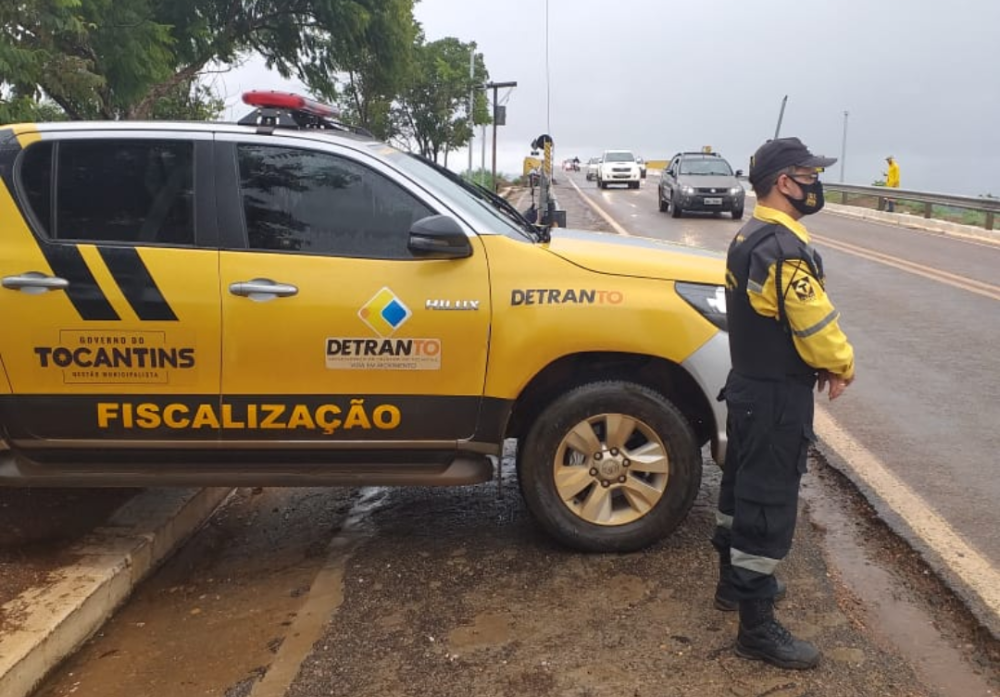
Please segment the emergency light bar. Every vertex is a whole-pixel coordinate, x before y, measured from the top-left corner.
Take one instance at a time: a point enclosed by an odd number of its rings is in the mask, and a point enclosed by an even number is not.
[[[340,111],[333,107],[293,93],[255,90],[246,92],[242,95],[243,102],[253,107],[253,111],[237,121],[241,125],[256,126],[260,134],[271,134],[277,128],[300,130],[334,130],[350,132],[371,138],[375,138],[370,132],[362,128],[338,122]]]
[[[254,91],[245,92],[242,96],[243,102],[253,107],[272,109],[279,109],[302,113],[321,118],[330,118],[335,119],[340,117],[340,112],[333,107],[293,93],[273,91]]]

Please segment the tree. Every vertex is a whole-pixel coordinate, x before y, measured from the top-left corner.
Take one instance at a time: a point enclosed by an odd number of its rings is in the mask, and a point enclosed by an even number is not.
[[[31,102],[47,96],[71,118],[147,118],[157,112],[160,100],[176,100],[178,94],[189,94],[197,114],[207,105],[197,99],[205,93],[186,89],[210,63],[227,64],[248,53],[257,53],[283,76],[306,79],[333,65],[332,47],[364,43],[377,19],[409,5],[399,0],[147,0],[9,0],[0,5],[0,117],[26,111]]]
[[[443,153],[447,164],[447,153],[468,143],[473,135],[469,121],[468,102],[470,91],[474,86],[481,86],[489,79],[481,53],[477,54],[474,66],[474,77],[469,75],[470,54],[475,48],[475,43],[463,43],[452,36],[426,44],[420,35],[414,48],[413,70],[407,86],[401,94],[395,114],[395,121],[405,138],[412,142],[421,155],[437,162]],[[472,122],[476,125],[490,123],[485,95],[481,89],[476,91]]]
[[[341,107],[343,120],[367,129],[380,139],[388,140],[395,135],[390,112],[392,104],[412,72],[413,47],[419,29],[413,17],[414,0],[387,0],[373,4],[365,18],[365,26],[357,32],[345,33],[333,37],[319,60],[304,67],[304,81],[318,97],[336,103]]]
[[[167,93],[154,104],[150,118],[157,120],[181,120],[210,121],[219,119],[224,111],[225,105],[224,100],[220,98],[209,88],[195,79],[185,83],[177,85],[172,92]]]
[[[17,3],[7,2],[0,4],[0,123],[34,120],[46,107],[38,102],[42,85],[47,85],[49,98],[57,102],[69,95],[86,93],[102,87],[103,81],[90,70],[90,61],[78,52],[62,52],[58,46],[78,44],[87,33],[87,28],[78,14],[80,0],[25,0]]]

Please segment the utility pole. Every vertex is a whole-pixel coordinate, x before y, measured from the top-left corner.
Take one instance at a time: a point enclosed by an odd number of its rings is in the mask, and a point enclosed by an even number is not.
[[[786,105],[788,98],[786,94],[782,101],[781,105],[777,124],[774,137],[776,140],[779,136],[780,130]]]
[[[486,182],[485,179],[485,165],[486,143],[486,125],[482,123],[481,130],[481,165],[480,184],[485,187]]]
[[[473,167],[474,116],[474,108],[476,87],[475,82],[475,58],[476,54],[475,50],[476,46],[473,41],[470,50],[470,91],[468,107],[468,120],[470,131],[470,137],[468,147],[468,174],[470,178],[472,177]]]
[[[498,109],[498,90],[501,88],[512,88],[518,86],[516,81],[508,82],[493,82],[485,84],[485,89],[493,89],[493,128],[492,161],[492,184],[494,191],[496,188],[496,162],[497,140],[497,122],[499,110]]]
[[[849,113],[846,109],[843,113],[844,120],[843,125],[842,148],[841,153],[840,183],[844,183],[845,179],[846,161],[846,150],[848,127],[848,121]]]

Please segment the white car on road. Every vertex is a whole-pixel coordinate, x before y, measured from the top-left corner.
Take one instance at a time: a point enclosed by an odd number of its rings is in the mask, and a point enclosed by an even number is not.
[[[640,188],[641,170],[635,156],[631,151],[623,150],[608,150],[604,152],[597,170],[597,184],[599,188],[605,189],[609,184],[618,183],[627,184],[629,188]]]

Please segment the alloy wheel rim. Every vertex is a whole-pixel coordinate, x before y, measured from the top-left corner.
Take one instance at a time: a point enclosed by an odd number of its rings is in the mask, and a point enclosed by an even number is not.
[[[627,414],[607,413],[592,416],[582,420],[566,433],[558,446],[553,463],[553,473],[557,495],[574,514],[589,523],[604,526],[617,526],[629,524],[648,514],[663,497],[669,481],[670,463],[667,449],[663,441],[649,425]]]

